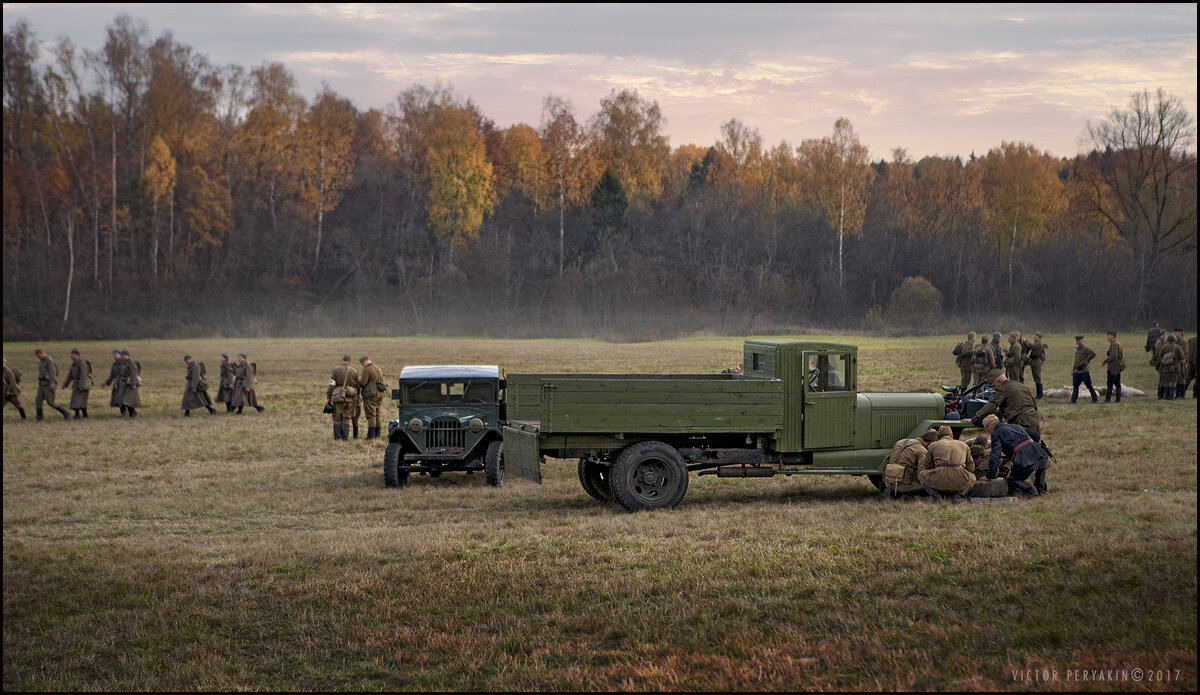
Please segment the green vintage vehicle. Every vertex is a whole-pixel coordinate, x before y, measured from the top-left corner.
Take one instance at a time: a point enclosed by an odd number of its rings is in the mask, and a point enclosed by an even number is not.
[[[878,487],[882,486],[883,459],[899,438],[918,436],[928,427],[947,424],[959,431],[969,423],[947,420],[943,395],[931,393],[857,393],[857,347],[850,345],[799,340],[746,340],[744,347],[745,374],[511,374],[507,376],[508,422],[502,430],[508,474],[541,483],[541,465],[546,457],[578,460],[578,477],[585,492],[598,501],[614,501],[629,510],[677,507],[687,491],[689,472],[741,478],[802,474],[840,474],[866,476]]]
[[[502,487],[505,477],[501,428],[504,420],[503,383],[498,366],[482,365],[405,366],[399,378],[399,388],[392,390],[392,397],[398,404],[398,418],[388,423],[388,441],[384,461],[384,481],[389,488],[406,485],[410,474],[415,473],[436,477],[447,471],[484,472],[488,484]]]

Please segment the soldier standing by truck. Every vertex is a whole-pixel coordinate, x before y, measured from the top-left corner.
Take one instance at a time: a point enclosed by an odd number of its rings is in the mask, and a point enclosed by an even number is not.
[[[387,389],[381,369],[370,360],[368,356],[364,356],[359,359],[362,367],[360,374],[360,381],[362,385],[362,400],[367,427],[366,439],[372,439],[380,436],[381,428],[380,412],[384,394]]]
[[[952,352],[955,357],[955,364],[960,370],[961,380],[959,388],[960,392],[966,391],[972,384],[972,377],[973,373],[972,364],[972,358],[975,348],[974,342],[976,337],[976,332],[972,331],[967,334],[965,341],[959,343]]]
[[[1006,422],[1018,424],[1025,428],[1036,439],[1040,439],[1041,431],[1041,421],[1035,397],[1028,387],[1021,383],[1011,380],[997,368],[988,374],[988,382],[992,384],[995,390],[989,402],[982,407],[972,419],[972,425],[981,426],[985,421],[987,416],[997,412],[1003,416]]]
[[[7,366],[7,359],[3,357],[3,389],[4,405],[12,404],[17,410],[22,420],[26,419],[26,415],[24,410],[19,401],[19,395],[21,390],[16,372]]]
[[[74,411],[74,419],[80,419],[82,413],[83,419],[88,417],[87,408],[90,389],[93,384],[92,369],[90,363],[82,358],[79,349],[73,349],[71,353],[72,359],[72,365],[69,370],[67,378],[62,387],[65,390],[73,384],[71,392],[69,407]]]
[[[332,371],[327,391],[327,401],[332,407],[333,433],[335,440],[348,441],[351,415],[353,410],[359,387],[358,375],[351,365],[351,357],[347,353],[342,360],[343,364]]]
[[[38,381],[38,390],[35,398],[36,420],[43,421],[43,402],[48,403],[49,407],[59,411],[65,419],[69,419],[69,414],[66,409],[55,404],[55,391],[57,387],[57,370],[53,360],[42,349],[37,349],[34,354],[39,358]]]

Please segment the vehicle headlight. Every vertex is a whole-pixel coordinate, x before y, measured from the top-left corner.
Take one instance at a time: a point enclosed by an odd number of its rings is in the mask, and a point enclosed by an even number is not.
[[[408,423],[408,427],[413,433],[417,433],[421,431],[423,424],[422,419],[414,417]]]
[[[470,429],[472,433],[479,433],[484,427],[484,422],[479,418],[472,418],[468,424]]]

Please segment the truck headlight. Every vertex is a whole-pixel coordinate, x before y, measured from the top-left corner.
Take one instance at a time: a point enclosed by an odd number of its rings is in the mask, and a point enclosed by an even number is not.
[[[408,428],[414,433],[419,433],[423,427],[423,423],[421,419],[414,417],[408,423]]]
[[[474,418],[469,421],[468,425],[472,433],[478,433],[484,429],[484,422],[478,418]]]

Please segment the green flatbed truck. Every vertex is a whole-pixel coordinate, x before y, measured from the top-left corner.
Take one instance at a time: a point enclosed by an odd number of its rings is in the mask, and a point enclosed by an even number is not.
[[[544,458],[578,459],[578,476],[583,489],[597,501],[614,501],[629,510],[675,508],[686,494],[689,472],[727,477],[764,477],[800,474],[842,474],[866,476],[879,488],[884,458],[897,439],[920,435],[927,427],[945,424],[960,429],[968,423],[947,420],[943,396],[932,393],[857,393],[857,347],[849,345],[799,340],[746,340],[744,347],[744,374],[509,374],[507,381],[507,422],[503,428],[506,474],[540,483]]]

